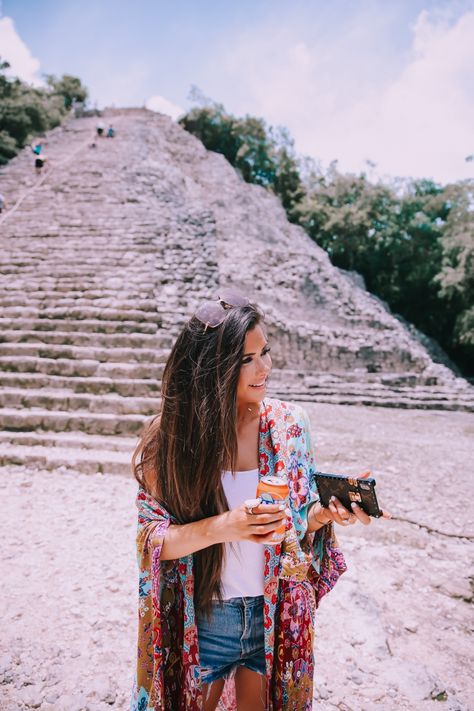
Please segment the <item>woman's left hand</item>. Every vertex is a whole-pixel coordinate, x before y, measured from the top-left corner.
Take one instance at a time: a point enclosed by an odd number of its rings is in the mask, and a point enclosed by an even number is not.
[[[331,521],[339,524],[345,526],[357,523],[358,521],[364,525],[369,525],[371,522],[371,518],[356,502],[352,503],[352,511],[348,510],[334,495],[330,500],[328,509],[321,506],[320,512],[314,511],[315,520],[321,523],[330,523]],[[362,479],[370,477],[372,472],[368,471],[356,478]],[[382,513],[382,518],[391,518],[391,514],[385,510]]]

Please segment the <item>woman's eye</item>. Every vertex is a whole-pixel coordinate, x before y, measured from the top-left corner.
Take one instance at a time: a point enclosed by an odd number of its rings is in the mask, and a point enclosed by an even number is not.
[[[270,352],[271,348],[269,345],[262,350],[261,355],[264,356],[268,354]],[[250,356],[247,357],[242,359],[242,364],[247,364],[251,362],[252,361],[252,357]]]

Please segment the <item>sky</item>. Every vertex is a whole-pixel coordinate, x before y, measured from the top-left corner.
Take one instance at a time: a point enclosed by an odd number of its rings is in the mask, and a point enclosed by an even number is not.
[[[444,183],[474,176],[474,162],[465,159],[474,153],[474,0],[273,0],[69,0],[0,0],[0,56],[11,63],[11,71],[26,81],[40,85],[44,74],[74,74],[89,88],[92,105],[143,106],[177,117],[193,105],[188,96],[193,85],[235,115],[258,115],[270,125],[288,127],[298,153],[316,158],[324,168],[335,159],[341,171],[368,172],[371,177],[426,177]]]

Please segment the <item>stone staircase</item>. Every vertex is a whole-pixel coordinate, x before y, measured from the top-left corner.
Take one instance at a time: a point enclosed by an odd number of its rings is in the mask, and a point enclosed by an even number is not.
[[[32,155],[26,150],[0,171],[0,188],[11,204],[23,197],[19,208],[0,217],[0,463],[19,463],[55,469],[70,467],[83,471],[129,472],[130,455],[143,422],[158,411],[161,373],[173,339],[200,300],[218,292],[218,285],[230,282],[242,287],[265,308],[275,361],[271,393],[296,400],[406,407],[474,409],[473,388],[442,365],[434,364],[427,352],[382,305],[330,265],[326,255],[298,228],[288,223],[278,201],[260,188],[244,184],[222,157],[207,152],[199,142],[163,116],[140,110],[108,112],[117,131],[116,139],[99,139],[93,149],[95,118],[76,119],[47,135],[48,173],[39,179],[34,175]]]

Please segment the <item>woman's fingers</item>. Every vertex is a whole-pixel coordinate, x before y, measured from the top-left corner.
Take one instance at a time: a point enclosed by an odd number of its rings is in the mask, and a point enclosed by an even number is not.
[[[354,502],[351,506],[353,513],[358,520],[364,525],[369,525],[371,522],[371,518],[359,505]]]
[[[333,516],[333,520],[341,525],[348,525],[343,522],[349,519],[351,512],[347,511],[347,510],[335,496],[332,496],[329,503],[329,508]]]
[[[338,499],[333,495],[330,502],[330,509],[333,513],[334,521],[339,524],[345,526],[356,523],[359,521],[365,525],[369,525],[371,521],[370,516],[359,506],[354,502],[351,506],[351,510],[346,509]]]
[[[280,522],[286,519],[287,515],[286,510],[271,513],[257,514],[247,514],[247,523],[254,525],[264,524],[274,522]]]
[[[271,513],[279,512],[284,510],[287,506],[286,502],[282,502],[281,504],[260,504],[253,509],[251,515],[257,515]]]
[[[273,523],[253,525],[251,528],[251,532],[250,535],[264,536],[265,535],[273,532],[282,526],[282,521],[278,521]]]

